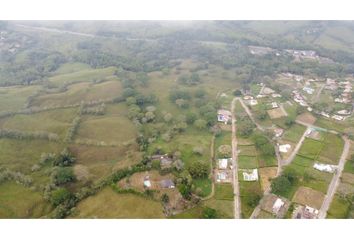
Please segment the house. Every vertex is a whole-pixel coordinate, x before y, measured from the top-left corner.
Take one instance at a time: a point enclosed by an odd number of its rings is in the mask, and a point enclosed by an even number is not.
[[[338,121],[341,121],[345,119],[343,116],[337,115],[333,115],[332,118]]]
[[[330,118],[330,115],[327,113],[322,111],[320,114],[321,115],[327,118]]]
[[[283,96],[282,95],[275,93],[274,92],[271,96],[274,98],[278,98]]]
[[[219,122],[224,122],[226,124],[230,121],[231,121],[232,116],[230,111],[222,109],[218,110],[217,114],[217,118]]]
[[[174,182],[170,179],[164,179],[166,180],[162,180],[160,181],[160,185],[162,188],[166,188],[171,189],[175,188],[175,186]]]
[[[303,86],[303,91],[304,91],[308,94],[312,95],[314,93],[314,89],[310,87],[306,86],[304,88]]]
[[[290,150],[291,146],[290,144],[282,144],[284,145],[279,145],[279,151],[283,153],[286,153]]]
[[[273,102],[272,101],[271,106],[272,109],[277,108],[279,107],[277,103],[278,102]]]
[[[275,128],[274,131],[275,137],[281,137],[284,131],[283,129],[279,128]]]
[[[143,184],[145,188],[151,188],[151,183],[149,179],[145,179]]]
[[[257,169],[253,169],[251,170],[243,170],[243,180],[246,181],[258,181],[258,171]]]
[[[335,169],[336,171],[336,166],[334,165],[324,164],[318,163],[316,163],[312,166],[316,169],[323,172],[334,173]]]
[[[307,107],[307,110],[310,112],[314,111],[313,110],[313,108],[311,107]]]
[[[229,159],[225,158],[223,159],[218,159],[218,168],[221,169],[227,169],[228,165],[228,163]]]
[[[318,216],[319,211],[317,209],[307,206],[305,206],[305,208],[303,212],[303,218],[307,219],[311,219],[316,218],[317,214]]]
[[[253,106],[258,104],[258,101],[254,99],[252,99],[248,101],[249,105]]]
[[[171,158],[166,154],[162,155],[155,155],[151,156],[151,160],[158,160],[160,161],[160,165],[161,169],[166,169],[171,168],[173,163],[173,159]]]
[[[253,98],[253,96],[247,95],[242,98],[245,100],[252,100]]]
[[[217,182],[222,182],[226,180],[227,180],[228,176],[226,172],[218,172],[216,176],[217,178]]]
[[[351,111],[345,110],[346,109],[338,111],[337,110],[337,114],[344,115],[350,115],[351,113]]]
[[[283,207],[285,203],[282,199],[278,198],[277,198],[273,205],[272,209],[273,213],[277,215],[282,207]]]

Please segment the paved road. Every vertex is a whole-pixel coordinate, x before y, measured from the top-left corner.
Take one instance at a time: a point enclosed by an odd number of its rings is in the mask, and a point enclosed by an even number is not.
[[[346,137],[342,137],[345,142],[342,154],[340,158],[340,159],[337,170],[334,175],[327,191],[327,193],[321,207],[319,211],[319,218],[322,219],[326,218],[327,212],[333,199],[335,193],[338,186],[340,182],[340,177],[344,168],[345,163],[350,149],[350,142],[348,138]]]
[[[282,165],[285,166],[291,163],[295,157],[303,143],[306,137],[306,133],[308,132],[309,128],[308,126],[307,129],[305,131],[297,144],[289,157],[285,160],[284,161]]]
[[[241,217],[241,206],[240,197],[239,184],[238,175],[237,148],[236,127],[235,108],[235,104],[238,98],[234,98],[231,104],[232,120],[232,153],[233,171],[234,201],[234,218],[236,219],[240,219]]]

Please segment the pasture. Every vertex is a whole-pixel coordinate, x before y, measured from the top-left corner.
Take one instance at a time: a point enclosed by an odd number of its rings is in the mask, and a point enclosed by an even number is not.
[[[23,109],[29,97],[33,95],[42,87],[38,86],[33,85],[35,86],[24,86],[4,87],[0,87],[0,113],[2,112],[13,111],[17,111]]]
[[[76,208],[76,212],[68,218],[123,218],[136,219],[141,218],[145,219],[160,218],[165,218],[163,213],[163,209],[161,203],[150,199],[132,194],[119,194],[115,192],[110,188],[106,187],[100,192],[95,195],[83,200],[78,204]]]

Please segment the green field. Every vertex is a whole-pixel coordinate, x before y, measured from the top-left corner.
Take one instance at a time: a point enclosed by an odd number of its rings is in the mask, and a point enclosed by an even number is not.
[[[79,203],[77,207],[76,212],[71,218],[143,218],[147,219],[156,218],[164,218],[163,210],[162,206],[159,202],[152,200],[139,196],[132,194],[119,194],[115,192],[109,188],[105,188],[100,192],[95,195],[88,198]]]
[[[335,195],[332,201],[329,209],[327,214],[327,218],[343,219],[347,218],[350,208],[350,204],[346,199],[339,196],[340,195]]]
[[[50,212],[51,208],[50,204],[46,202],[43,198],[41,193],[31,191],[30,189],[26,188],[21,185],[11,182],[10,182],[0,184],[0,218],[38,218],[42,217]]]
[[[286,129],[282,138],[285,140],[295,143],[297,143],[299,141],[306,129],[304,126],[298,124],[294,124],[288,129]]]
[[[1,112],[12,111],[17,111],[24,108],[25,104],[27,101],[28,97],[35,94],[41,87],[39,86],[31,86],[21,87],[15,86],[17,87],[0,87],[0,114]]]
[[[307,138],[306,138],[303,143],[299,151],[299,155],[314,159],[317,158],[323,147],[323,143],[319,141]]]
[[[3,119],[0,125],[1,128],[13,129],[23,131],[43,131],[58,134],[62,139],[65,137],[67,130],[70,126],[72,121],[75,117],[77,113],[78,109],[76,108],[72,108],[68,109],[58,109],[29,115],[25,114],[21,114],[10,117]]]
[[[230,184],[215,184],[215,199],[220,200],[233,200],[234,196],[233,191],[233,186]]]
[[[257,157],[253,156],[239,155],[238,158],[238,162],[239,168],[243,169],[256,168],[258,167],[258,162]]]

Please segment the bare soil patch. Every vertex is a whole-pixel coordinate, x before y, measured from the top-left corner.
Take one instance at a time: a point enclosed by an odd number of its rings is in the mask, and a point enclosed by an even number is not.
[[[271,119],[275,119],[287,116],[281,108],[274,108],[276,109],[267,110],[267,112],[268,114]]]
[[[297,117],[296,120],[297,120],[310,124],[314,124],[316,121],[318,119],[311,114],[312,113],[306,112],[302,114]]]
[[[293,202],[298,203],[302,205],[309,206],[313,208],[320,209],[325,196],[326,195],[321,192],[317,191],[307,187],[299,187],[299,188],[296,192],[293,198]]]
[[[267,167],[263,168],[259,168],[259,172],[260,176],[261,186],[264,192],[271,184],[270,179],[271,179],[275,177],[277,172],[277,167]]]
[[[354,184],[354,174],[348,173],[343,172],[341,178],[342,182],[348,183],[350,184]]]

